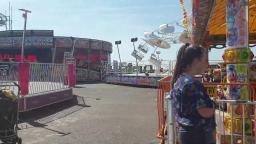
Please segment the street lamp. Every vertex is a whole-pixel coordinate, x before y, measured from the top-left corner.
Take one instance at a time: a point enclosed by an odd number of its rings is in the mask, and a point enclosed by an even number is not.
[[[115,43],[117,46],[118,53],[119,57],[120,67],[119,65],[120,68],[121,73],[122,71],[122,66],[120,54],[118,45],[121,44],[121,40],[117,41],[115,41]]]
[[[19,10],[24,12],[22,15],[24,19],[24,27],[22,41],[21,56],[21,62],[24,62],[24,52],[25,38],[26,27],[27,21],[27,13],[31,13],[31,11],[24,9],[19,9]]]
[[[131,42],[133,43],[134,51],[135,53],[136,51],[136,58],[135,56],[136,60],[136,78],[138,75],[138,67],[137,54],[138,54],[136,50],[135,49],[135,44],[134,43],[138,41],[138,38],[136,36],[135,38],[131,38]]]
[[[72,59],[74,56],[75,46],[77,39],[76,39],[73,37],[71,37],[72,41],[72,49],[71,53]]]
[[[53,38],[54,46],[53,50],[52,51],[53,55],[52,53],[52,63],[55,63],[56,49],[56,42],[55,38]]]

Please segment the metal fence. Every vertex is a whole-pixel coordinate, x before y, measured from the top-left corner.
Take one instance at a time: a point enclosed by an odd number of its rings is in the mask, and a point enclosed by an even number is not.
[[[217,107],[216,108],[215,117],[217,126],[216,127],[216,144],[252,144],[256,143],[256,94],[256,84],[249,84],[249,100],[233,100],[217,99],[216,102]],[[170,144],[178,144],[177,132],[177,128],[176,123],[173,116],[172,105],[172,101],[168,96],[170,89],[170,77],[166,77],[165,79],[160,80],[157,99],[158,113],[158,124],[159,126],[157,136],[160,140],[161,144],[167,143]],[[226,84],[204,84],[210,97],[218,97],[217,87],[221,86],[225,88]]]
[[[111,74],[115,73],[118,74],[122,73],[123,74],[129,74],[136,73],[137,69],[136,68],[136,63],[137,62],[133,61],[122,62],[122,67],[120,67],[120,64],[117,64],[115,67],[114,63],[112,63],[109,65],[107,65],[105,66],[107,74],[111,73]],[[141,73],[145,73],[147,71],[149,73],[155,73],[156,71],[156,65],[153,64],[149,61],[139,61],[138,64],[138,72]],[[160,65],[161,70],[161,74],[170,75],[171,63],[172,65],[171,61],[166,60],[162,60],[161,63],[161,67]],[[145,66],[149,66],[147,68],[151,70],[149,70],[145,69]]]
[[[68,88],[68,69],[67,65],[60,64],[56,64],[36,63],[32,63],[31,65],[30,63],[29,91],[29,95],[37,94],[39,93],[52,91],[59,90],[63,89]]]
[[[255,108],[256,102],[231,100],[219,100],[215,102],[218,104],[218,107],[215,114],[216,124],[217,122],[216,132],[216,136],[217,144],[255,144],[256,140],[255,133],[255,119],[256,121],[255,114]]]
[[[33,95],[42,93],[46,93],[52,91],[57,91],[63,89],[65,89],[69,87],[69,82],[68,65],[62,64],[42,63],[30,63],[29,66],[29,70],[23,74],[27,74],[28,71],[29,78],[28,81],[29,85],[28,86],[28,94],[25,95]],[[24,78],[20,71],[20,63],[1,62],[0,65],[0,82],[4,84],[5,83],[16,82],[20,84],[20,79]]]
[[[18,67],[19,63],[0,63],[0,81],[18,81]]]

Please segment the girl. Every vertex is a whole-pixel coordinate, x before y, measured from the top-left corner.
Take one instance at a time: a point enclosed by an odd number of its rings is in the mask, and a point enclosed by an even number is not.
[[[172,88],[171,92],[171,96],[173,99],[173,106],[175,118],[178,126],[178,130],[179,140],[181,144],[215,144],[215,128],[216,126],[214,116],[215,110],[213,101],[209,97],[206,92],[202,83],[194,78],[194,75],[202,74],[207,70],[208,66],[208,58],[207,49],[197,46],[189,47],[189,44],[186,44],[180,48],[177,57],[177,61],[175,67],[171,84]]]

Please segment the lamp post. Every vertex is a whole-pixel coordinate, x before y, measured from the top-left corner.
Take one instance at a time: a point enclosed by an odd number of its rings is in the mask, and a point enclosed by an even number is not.
[[[54,46],[53,50],[52,51],[53,55],[52,53],[52,63],[54,64],[55,63],[56,49],[56,42],[55,38],[53,38]]]
[[[74,56],[75,46],[77,39],[76,39],[73,37],[71,37],[72,41],[72,49],[71,53],[72,59]]]
[[[21,62],[24,62],[24,52],[25,38],[26,27],[27,21],[27,13],[31,13],[31,11],[24,9],[19,9],[19,10],[24,12],[22,15],[24,19],[24,27],[22,41],[21,56]]]
[[[138,38],[136,36],[135,38],[131,38],[131,42],[133,43],[134,51],[135,53],[136,51],[136,58],[135,56],[136,60],[136,77],[138,76],[138,66],[137,55],[137,51],[135,49],[135,44],[134,43],[138,41]],[[138,78],[136,78],[136,79],[137,79]]]
[[[119,65],[121,73],[122,73],[122,66],[120,54],[118,45],[121,44],[121,40],[117,41],[115,41],[115,43],[117,47],[119,57],[120,67]]]

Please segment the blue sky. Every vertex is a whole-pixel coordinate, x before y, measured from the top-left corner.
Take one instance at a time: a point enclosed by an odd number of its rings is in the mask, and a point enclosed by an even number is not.
[[[28,20],[27,29],[47,29],[54,30],[54,35],[61,36],[69,36],[98,39],[108,41],[113,44],[112,60],[114,59],[118,60],[117,49],[113,42],[117,40],[122,40],[122,44],[119,46],[121,55],[122,61],[134,61],[135,59],[130,55],[133,50],[133,46],[130,40],[133,37],[143,38],[143,33],[146,31],[152,31],[158,28],[160,24],[171,23],[175,21],[179,21],[183,17],[179,2],[179,0],[72,0],[25,0],[10,0],[13,11],[13,29],[23,29],[23,25],[24,21],[21,15],[23,14],[17,9],[22,8],[28,9],[32,11],[32,13],[28,15]],[[171,49],[160,49],[162,59],[167,60],[174,60],[176,57],[176,53],[180,46],[181,45],[172,45]],[[216,50],[210,53],[210,59],[221,59],[222,51],[220,50]],[[8,10],[8,0],[1,0],[0,5],[1,7],[0,12],[3,13]],[[153,51],[153,47],[143,60],[148,60],[149,56]],[[2,31],[5,28],[0,28]],[[136,46],[141,42],[139,41]]]

